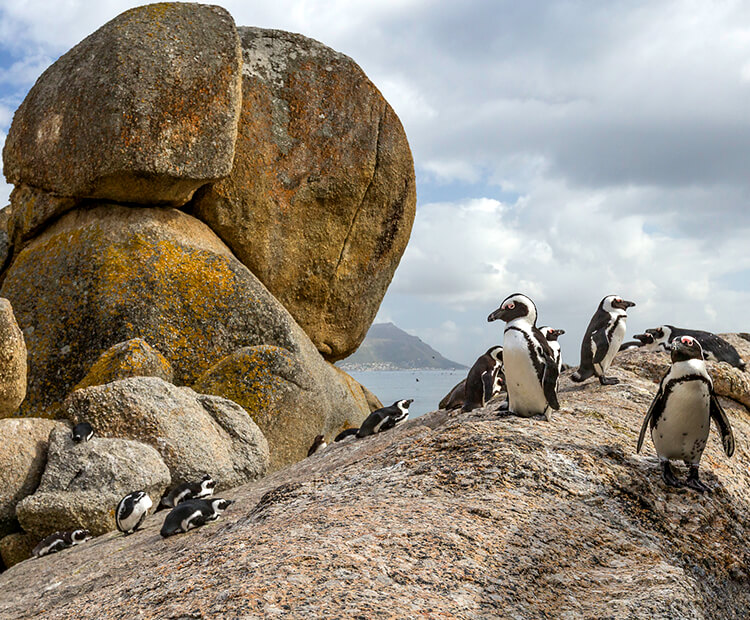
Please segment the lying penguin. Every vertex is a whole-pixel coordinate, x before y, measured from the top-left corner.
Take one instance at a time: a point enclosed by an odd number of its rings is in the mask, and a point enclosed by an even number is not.
[[[116,525],[117,529],[127,535],[131,534],[141,526],[153,504],[151,499],[147,493],[143,491],[136,491],[125,496],[121,499],[116,508],[115,515]]]
[[[671,325],[663,325],[656,328],[647,329],[645,335],[651,337],[651,342],[648,343],[647,350],[658,350],[669,351],[671,342],[676,338],[687,336],[697,339],[702,348],[706,360],[717,362],[726,362],[732,366],[744,371],[747,366],[734,346],[720,337],[710,332],[675,327]]]
[[[209,473],[203,476],[200,482],[187,482],[176,486],[166,495],[161,500],[160,508],[172,508],[184,501],[191,499],[204,499],[212,496],[216,485]]]
[[[335,437],[334,442],[337,442],[351,436],[362,438],[379,432],[383,432],[393,428],[408,418],[408,409],[414,399],[407,399],[397,401],[389,406],[378,409],[374,411],[369,415],[358,429],[353,428],[344,430]]]
[[[647,334],[638,334],[634,335],[635,340],[624,342],[619,346],[619,351],[624,351],[637,349],[643,347],[647,347],[647,345],[653,344],[654,340],[653,335],[645,333]],[[646,348],[645,350],[651,350]]]
[[[36,545],[32,552],[32,557],[36,558],[58,552],[62,550],[82,543],[92,538],[89,531],[84,529],[76,529],[71,531],[57,531],[44,539]]]
[[[233,502],[222,498],[214,498],[210,500],[202,499],[192,499],[181,502],[167,514],[159,534],[165,538],[178,533],[183,533],[217,519]]]
[[[637,452],[641,451],[647,427],[650,427],[653,442],[660,460],[662,478],[667,485],[677,487],[685,485],[700,492],[705,492],[709,488],[699,480],[699,465],[709,434],[711,419],[715,422],[721,434],[723,447],[727,456],[731,457],[735,449],[735,441],[730,423],[714,391],[712,381],[707,372],[700,343],[689,335],[673,340],[670,348],[672,365],[661,381],[656,395],[644,419],[637,444]],[[683,460],[689,467],[689,473],[685,484],[676,478],[669,460]]]

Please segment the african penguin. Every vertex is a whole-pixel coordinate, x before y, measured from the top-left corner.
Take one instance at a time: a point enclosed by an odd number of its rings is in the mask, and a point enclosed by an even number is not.
[[[689,336],[673,339],[670,347],[672,365],[661,381],[657,392],[643,421],[637,444],[637,453],[641,450],[647,427],[650,427],[653,442],[660,460],[662,477],[666,485],[679,487],[684,484],[700,492],[709,490],[699,479],[699,463],[709,435],[711,418],[716,423],[722,438],[722,445],[727,456],[731,457],[735,449],[735,441],[729,421],[713,389],[712,381],[706,370],[702,348],[698,340]],[[689,468],[688,480],[684,483],[676,478],[670,464],[670,460],[682,460]]]
[[[602,299],[588,326],[581,345],[581,361],[578,370],[570,376],[573,382],[582,382],[594,375],[598,377],[601,385],[613,385],[619,383],[618,378],[605,376],[624,339],[626,328],[627,308],[635,306],[634,302],[624,300],[620,297],[615,295],[608,295]]]
[[[741,370],[745,370],[746,364],[737,351],[729,342],[710,332],[680,328],[669,325],[663,325],[657,328],[647,329],[646,333],[652,336],[654,342],[649,346],[649,350],[660,350],[669,351],[670,344],[676,337],[689,336],[698,340],[702,347],[705,359],[714,362],[725,362]]]
[[[455,385],[451,390],[440,402],[438,406],[439,409],[450,410],[462,407],[464,402],[466,378],[465,378]]]
[[[380,432],[386,431],[391,429],[408,418],[408,409],[414,399],[400,400],[387,407],[383,407],[372,412],[369,415],[358,429],[352,428],[344,430],[335,437],[334,442],[338,442],[352,436],[358,438],[362,438]]]
[[[321,434],[316,436],[313,442],[308,451],[307,456],[311,456],[318,451],[321,451],[327,447],[327,443],[325,442],[324,435]]]
[[[492,397],[495,389],[495,384],[498,374],[502,371],[503,359],[503,346],[493,346],[477,359],[471,368],[467,376],[464,389],[464,396],[463,411],[471,411],[476,408],[484,406]]]
[[[209,474],[205,474],[200,482],[187,482],[176,486],[166,495],[161,499],[161,507],[174,507],[185,500],[206,498],[212,496],[216,483]]]
[[[232,502],[221,498],[215,498],[211,500],[195,499],[186,500],[175,507],[167,514],[159,534],[165,538],[174,534],[183,533],[206,524],[208,522],[216,519]]]
[[[559,372],[554,353],[547,340],[536,326],[537,310],[533,301],[525,295],[516,293],[504,299],[500,307],[488,316],[488,321],[502,320],[507,323],[504,331],[503,354],[503,364],[508,402],[501,405],[501,409],[507,408],[512,413],[525,417],[542,414],[549,419],[551,409],[559,409],[556,388]]]
[[[38,558],[84,542],[91,538],[90,531],[83,529],[76,529],[71,531],[58,531],[48,536],[35,546],[32,552],[32,556]]]
[[[152,500],[146,492],[142,491],[135,491],[123,497],[118,504],[115,511],[115,516],[117,529],[127,535],[132,533],[140,527],[148,514],[148,510],[152,507]]]
[[[75,425],[72,430],[71,433],[72,440],[76,443],[79,443],[88,441],[92,438],[94,433],[92,425],[87,422],[82,422]]]
[[[557,363],[559,372],[562,372],[562,366],[561,347],[558,341],[558,337],[565,334],[565,330],[561,329],[555,329],[548,326],[543,326],[538,329],[542,333],[549,343],[550,347],[553,351],[555,359]]]

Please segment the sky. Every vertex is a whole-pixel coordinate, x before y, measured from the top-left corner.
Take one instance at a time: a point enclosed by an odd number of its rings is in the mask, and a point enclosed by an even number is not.
[[[502,343],[502,325],[485,319],[511,293],[524,292],[536,302],[540,323],[567,330],[560,340],[565,361],[577,365],[582,335],[602,296],[615,293],[638,304],[629,311],[628,336],[664,323],[718,332],[750,331],[750,208],[750,3],[738,1],[519,1],[337,0],[222,1],[237,24],[282,29],[310,36],[356,60],[402,120],[412,150],[417,178],[417,213],[411,238],[375,321],[390,321],[434,347],[449,358],[469,365],[492,344]],[[87,0],[57,2],[0,0],[0,145],[4,142],[14,111],[42,71],[60,55],[114,16],[140,2]],[[0,203],[6,204],[11,187],[0,181]]]

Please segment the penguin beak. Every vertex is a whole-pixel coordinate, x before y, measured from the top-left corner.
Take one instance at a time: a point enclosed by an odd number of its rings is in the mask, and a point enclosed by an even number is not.
[[[643,333],[645,334],[638,334],[634,335],[634,338],[638,340],[643,344],[650,344],[654,342],[654,338],[652,334],[648,333]]]
[[[565,330],[561,329],[557,329],[553,330],[556,336],[558,336],[558,337],[565,334]]]
[[[625,310],[630,307],[632,307],[636,305],[634,302],[625,300],[620,300],[622,301],[617,301],[612,303],[612,306]]]
[[[489,315],[487,319],[488,322],[492,322],[496,320],[506,320],[505,318],[507,311],[501,308],[498,308]]]
[[[413,399],[409,399],[405,401],[404,405],[407,409],[414,401]]]

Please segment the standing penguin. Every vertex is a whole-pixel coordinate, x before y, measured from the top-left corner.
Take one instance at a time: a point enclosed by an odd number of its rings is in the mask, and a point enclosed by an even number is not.
[[[581,361],[578,370],[570,376],[573,382],[582,382],[594,375],[598,377],[601,385],[614,385],[620,382],[616,377],[607,377],[606,373],[610,366],[624,339],[626,328],[627,308],[635,306],[634,302],[623,300],[620,296],[610,295],[603,298],[589,324],[581,344]]]
[[[709,490],[699,479],[699,463],[708,438],[711,418],[716,423],[721,434],[723,447],[727,456],[731,457],[735,449],[735,441],[729,421],[713,389],[712,381],[707,372],[700,343],[689,335],[673,340],[671,346],[671,357],[672,365],[661,381],[656,395],[644,419],[637,443],[637,453],[641,450],[647,427],[651,428],[651,436],[660,460],[662,477],[666,485],[678,487],[686,485],[700,492]],[[689,468],[688,480],[684,483],[676,478],[670,464],[670,460],[682,460]]]
[[[562,372],[562,365],[561,348],[558,341],[558,337],[565,334],[565,330],[561,329],[555,329],[548,326],[539,327],[539,329],[549,343],[550,347],[553,351],[555,359],[557,363],[559,372]]]
[[[136,491],[123,497],[118,504],[115,511],[115,516],[117,529],[127,535],[132,533],[140,527],[148,514],[148,510],[152,507],[152,500],[146,492],[142,491]]]
[[[492,398],[495,387],[495,383],[503,365],[503,346],[493,346],[477,359],[468,373],[464,388],[464,398],[463,411],[470,411],[478,407],[482,407]]]
[[[508,397],[507,408],[512,413],[526,418],[541,413],[549,420],[550,409],[559,410],[559,405],[556,392],[556,386],[559,372],[553,351],[545,337],[536,326],[537,310],[533,301],[523,294],[517,293],[506,298],[498,309],[488,316],[488,321],[502,320],[507,323],[504,331],[503,354],[503,364]]]

